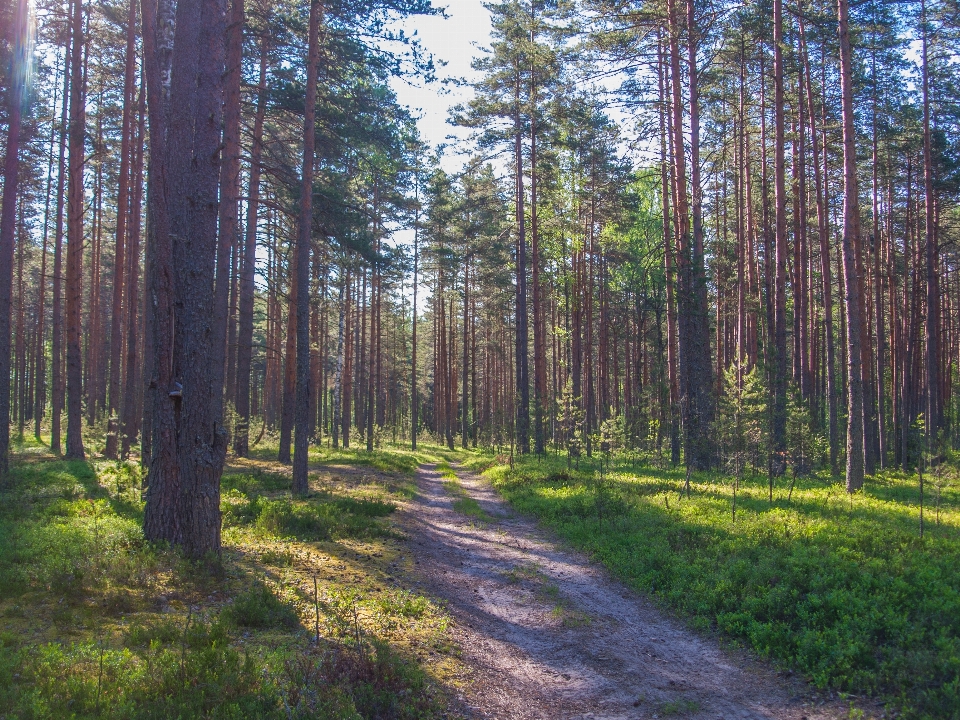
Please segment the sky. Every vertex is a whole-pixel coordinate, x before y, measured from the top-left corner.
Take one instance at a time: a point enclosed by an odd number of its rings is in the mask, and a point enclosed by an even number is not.
[[[415,31],[427,51],[432,53],[438,65],[437,78],[459,78],[471,81],[479,76],[471,67],[471,60],[480,53],[479,49],[488,45],[490,37],[490,16],[480,0],[435,0],[435,4],[446,9],[447,18],[437,17],[413,17],[403,24],[404,30],[411,34]],[[415,85],[394,77],[392,86],[401,104],[409,106],[417,120],[422,139],[434,148],[452,134],[462,141],[469,134],[463,129],[454,127],[447,122],[449,107],[470,99],[472,92],[469,87],[456,87],[450,84],[443,85],[439,82]],[[457,155],[455,149],[457,144],[455,139],[442,158],[441,165],[449,172],[455,172],[461,168],[465,158]],[[447,64],[440,68],[440,61]]]

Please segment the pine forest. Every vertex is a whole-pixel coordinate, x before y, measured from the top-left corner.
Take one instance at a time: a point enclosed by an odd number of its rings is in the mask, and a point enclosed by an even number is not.
[[[19,0],[0,1],[0,717],[531,718],[603,717],[960,718],[960,5],[954,0],[449,0]],[[668,613],[691,646],[651,665],[664,647],[621,634],[647,625],[649,612]],[[428,27],[457,38],[468,6],[489,22],[489,35],[440,47]],[[761,664],[747,681],[742,659],[716,660],[733,644]],[[454,74],[445,52],[472,55],[468,76]],[[410,107],[411,87],[429,107]]]

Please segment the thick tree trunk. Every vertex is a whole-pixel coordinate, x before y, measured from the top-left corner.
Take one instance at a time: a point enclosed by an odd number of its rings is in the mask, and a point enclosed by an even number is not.
[[[178,434],[180,501],[178,507],[184,552],[192,558],[220,552],[220,520],[219,483],[225,456],[227,437],[222,422],[222,372],[224,357],[223,330],[209,325],[220,320],[215,302],[214,275],[217,265],[217,224],[226,21],[224,0],[201,0],[196,3],[182,2],[178,4],[171,80],[170,121],[168,132],[169,213],[175,274],[177,319],[174,336],[175,367],[182,378]]]
[[[144,535],[148,540],[180,543],[182,536],[182,524],[178,509],[180,493],[180,474],[177,453],[177,399],[171,395],[175,388],[173,333],[174,329],[174,277],[172,239],[170,234],[167,135],[170,107],[171,64],[174,47],[174,8],[171,0],[146,1],[142,5],[144,56],[144,72],[147,84],[150,146],[150,162],[148,176],[148,232],[145,268],[147,307],[146,319],[152,352],[145,365],[146,389],[144,433],[150,432],[150,450],[144,516]]]

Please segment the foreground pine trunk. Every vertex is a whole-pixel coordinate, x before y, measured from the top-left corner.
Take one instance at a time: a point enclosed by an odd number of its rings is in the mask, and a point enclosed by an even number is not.
[[[154,303],[155,382],[154,419],[156,441],[149,471],[145,528],[147,539],[164,539],[180,545],[189,557],[200,557],[220,551],[219,482],[226,452],[226,432],[222,423],[222,386],[223,344],[214,340],[224,335],[210,325],[217,320],[214,283],[217,257],[217,226],[224,59],[225,3],[220,0],[182,0],[176,8],[176,31],[169,56],[169,4],[162,2],[159,13],[144,7],[144,32],[148,82],[150,86],[152,155],[151,172],[151,268]],[[172,59],[167,106],[164,65],[168,57]]]

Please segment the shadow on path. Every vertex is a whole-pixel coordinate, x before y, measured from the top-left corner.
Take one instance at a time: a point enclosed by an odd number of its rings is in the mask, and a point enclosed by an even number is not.
[[[475,716],[510,720],[604,718],[663,718],[824,720],[848,716],[841,702],[824,702],[800,682],[786,678],[741,653],[725,652],[712,640],[698,636],[658,610],[650,601],[608,577],[600,566],[552,541],[533,521],[516,515],[482,478],[456,470],[464,491],[491,517],[488,522],[457,513],[435,465],[425,465],[417,472],[418,494],[403,511],[401,521],[411,536],[424,587],[447,603],[471,675],[465,701]]]

